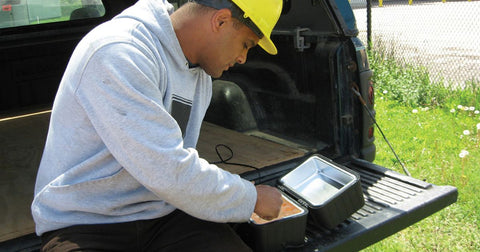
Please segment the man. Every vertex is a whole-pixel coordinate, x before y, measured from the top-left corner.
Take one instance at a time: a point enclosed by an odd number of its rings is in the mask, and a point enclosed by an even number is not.
[[[249,249],[226,223],[247,221],[253,212],[267,219],[277,217],[282,202],[280,194],[274,187],[254,185],[201,159],[195,149],[202,121],[211,97],[211,76],[217,77],[236,63],[245,63],[249,49],[259,44],[269,53],[276,54],[276,49],[269,37],[281,11],[282,0],[197,0],[187,3],[176,11],[166,0],[141,0],[115,18],[92,30],[77,46],[66,69],[53,106],[49,131],[36,182],[32,212],[36,225],[37,234],[42,236],[44,251],[92,250],[157,251],[241,251]]]

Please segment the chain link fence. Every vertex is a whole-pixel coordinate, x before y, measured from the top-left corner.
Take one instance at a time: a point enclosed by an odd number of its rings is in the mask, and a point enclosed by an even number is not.
[[[464,0],[364,0],[349,0],[356,18],[361,40],[366,44],[370,44],[372,48],[379,48],[392,55],[403,63],[426,68],[432,81],[441,81],[446,85],[453,87],[463,87],[468,84],[480,85],[480,1]],[[371,16],[370,20],[366,16]]]

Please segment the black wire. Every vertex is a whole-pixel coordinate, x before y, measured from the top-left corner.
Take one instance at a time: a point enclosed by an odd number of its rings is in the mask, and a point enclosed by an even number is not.
[[[404,164],[400,159],[397,154],[388,140],[380,127],[380,126],[375,119],[374,115],[370,112],[370,110],[367,106],[365,101],[362,97],[359,91],[358,85],[354,84],[352,86],[352,91],[353,91],[355,95],[357,95],[360,101],[367,113],[370,117],[372,121],[376,126],[381,134],[393,153],[395,157],[402,167],[407,176],[411,177],[411,175],[407,168],[406,168]]]
[[[230,147],[227,146],[223,144],[217,144],[215,147],[215,151],[216,151],[218,158],[219,156],[220,161],[215,162],[211,162],[214,164],[225,163],[232,158],[233,158],[233,152]],[[219,151],[219,148],[220,146],[225,147],[228,151],[229,149],[230,155],[227,159],[223,159]]]
[[[218,156],[220,160],[221,161],[211,162],[213,164],[222,164],[233,165],[242,166],[254,169],[255,170],[258,172],[258,178],[260,178],[261,177],[260,170],[259,168],[246,164],[230,162],[227,162],[233,158],[233,150],[228,146],[224,144],[218,144],[215,146],[215,150]],[[230,153],[230,154],[225,160],[222,156],[219,151],[219,147],[223,147],[229,151]]]

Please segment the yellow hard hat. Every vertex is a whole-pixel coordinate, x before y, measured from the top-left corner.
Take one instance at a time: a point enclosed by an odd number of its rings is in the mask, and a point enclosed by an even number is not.
[[[271,40],[270,35],[280,16],[282,9],[283,0],[189,0],[197,3],[217,9],[229,8],[232,12],[232,15],[250,28],[255,33],[260,37],[259,44],[266,52],[273,55],[277,54],[277,48]]]
[[[270,38],[271,33],[280,16],[282,9],[283,0],[232,0],[240,9],[244,11],[244,18],[250,18],[252,21],[262,33],[263,35],[260,40],[259,44],[264,50],[273,55],[277,54],[277,49],[273,43]]]

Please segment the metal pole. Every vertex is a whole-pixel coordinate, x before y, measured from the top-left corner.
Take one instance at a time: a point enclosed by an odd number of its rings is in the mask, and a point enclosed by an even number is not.
[[[371,36],[372,31],[371,22],[372,24],[371,15],[371,0],[367,0],[367,49],[370,50],[371,48],[372,41]]]

